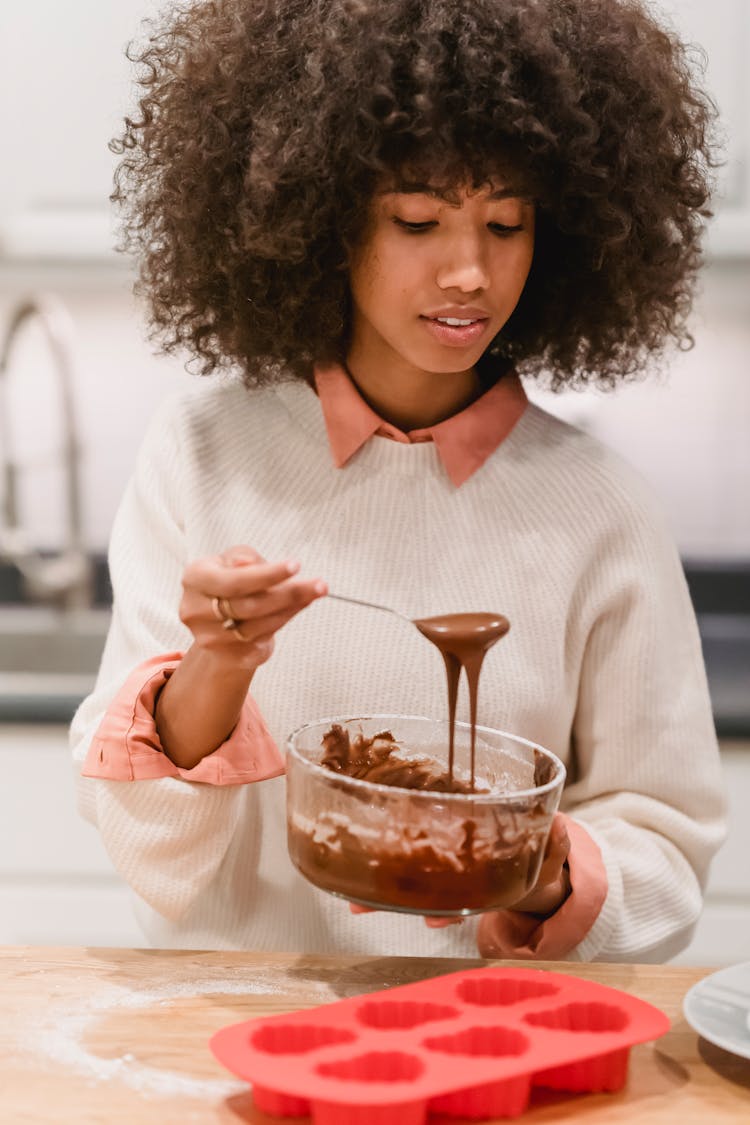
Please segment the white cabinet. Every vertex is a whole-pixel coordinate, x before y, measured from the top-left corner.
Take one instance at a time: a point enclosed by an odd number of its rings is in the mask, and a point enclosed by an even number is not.
[[[747,860],[750,853],[750,822],[747,811],[750,806],[750,742],[728,742],[723,746],[722,761],[729,797],[729,832],[727,840],[715,859],[709,877],[703,913],[689,947],[674,960],[678,963],[689,965],[727,965],[750,959],[750,880]]]
[[[143,947],[144,939],[132,916],[129,891],[115,872],[95,829],[81,819],[77,811],[66,729],[60,725],[0,725],[0,771],[4,783],[0,787],[0,944],[77,945]]]

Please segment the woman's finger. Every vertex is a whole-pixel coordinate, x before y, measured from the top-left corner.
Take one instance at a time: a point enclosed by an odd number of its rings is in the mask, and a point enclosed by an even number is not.
[[[224,550],[218,557],[222,564],[226,566],[241,566],[254,563],[263,563],[267,561],[264,557],[259,554],[254,548],[248,545],[237,545]]]
[[[295,560],[288,560],[278,563],[255,562],[226,565],[217,558],[197,560],[186,567],[183,577],[183,588],[191,589],[209,598],[217,597],[231,600],[263,591],[280,583],[299,572],[299,563]]]
[[[294,607],[308,604],[312,594],[322,595],[325,584],[317,579],[306,581],[291,579],[281,582],[260,593],[223,599],[224,609],[231,609],[231,616],[242,621],[250,619],[260,620],[278,615]]]
[[[285,608],[276,613],[260,617],[238,618],[236,626],[231,631],[236,638],[246,641],[252,641],[276,632],[286,624],[298,613],[313,601],[322,596],[326,590],[325,584],[315,581],[308,587],[304,587]]]
[[[239,599],[218,601],[221,617],[215,612],[214,599],[193,591],[185,594],[180,607],[180,617],[199,643],[214,649],[239,642],[252,643],[271,636],[303,609],[327,592],[327,586],[321,579],[305,583],[300,583],[286,592],[285,598],[275,600],[282,607],[276,612],[257,617],[242,617],[238,612]],[[230,609],[233,616],[229,616]]]
[[[460,924],[464,920],[462,917],[452,918],[445,918],[430,916],[424,916],[425,924],[431,928],[443,928],[450,925]],[[350,902],[349,909],[352,914],[360,914],[374,912],[374,909]]]
[[[545,851],[544,857],[537,882],[538,886],[556,880],[570,852],[570,841],[563,817],[557,814],[553,820]]]

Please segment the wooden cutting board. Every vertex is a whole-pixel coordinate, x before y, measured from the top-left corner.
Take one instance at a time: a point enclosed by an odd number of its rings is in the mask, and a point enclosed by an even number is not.
[[[313,1006],[491,962],[447,959],[336,957],[111,949],[8,947],[0,949],[0,1122],[48,1125],[175,1125],[250,1122],[259,1125],[300,1120],[269,1118],[254,1108],[250,1088],[221,1067],[209,1051],[208,1042],[214,1031],[241,1020]],[[537,967],[572,974],[630,992],[662,1009],[672,1021],[672,1030],[658,1041],[633,1048],[627,1085],[619,1094],[571,1096],[544,1091],[533,1094],[530,1110],[519,1119],[524,1125],[564,1121],[650,1125],[709,1125],[750,1122],[750,1063],[701,1041],[682,1016],[682,1000],[687,990],[711,970],[681,967],[602,964],[533,963]],[[460,1125],[457,1119],[433,1117],[430,1125]]]

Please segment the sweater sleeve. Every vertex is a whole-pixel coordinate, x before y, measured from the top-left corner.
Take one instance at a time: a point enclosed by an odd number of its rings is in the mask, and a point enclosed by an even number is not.
[[[154,909],[173,922],[184,914],[214,877],[224,859],[244,807],[242,785],[199,784],[200,778],[187,779],[167,770],[168,776],[155,776],[139,767],[132,781],[108,780],[96,746],[98,732],[111,728],[111,710],[134,675],[140,675],[146,691],[148,676],[135,670],[159,654],[184,652],[192,638],[178,618],[182,574],[187,555],[183,493],[186,470],[174,408],[169,402],[158,411],[148,431],[114,521],[109,556],[113,595],[113,614],[95,688],[75,714],[69,735],[77,774],[77,796],[80,813],[97,827],[112,863],[131,888]],[[142,691],[132,690],[132,706],[141,701],[141,728],[149,726]],[[151,760],[160,755],[157,746],[140,744],[137,751]],[[99,776],[83,776],[87,759],[89,772]]]
[[[575,960],[664,962],[687,945],[700,914],[710,861],[725,837],[726,797],[698,629],[678,552],[660,514],[649,499],[624,510],[581,582],[579,603],[571,608],[586,626],[572,734],[569,779],[560,808],[583,827],[597,846],[606,872],[607,892],[593,925],[567,956]]]

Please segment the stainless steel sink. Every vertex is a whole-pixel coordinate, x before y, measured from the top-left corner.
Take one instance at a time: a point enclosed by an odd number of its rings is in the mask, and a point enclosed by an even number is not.
[[[59,610],[44,607],[0,606],[0,721],[68,722],[81,701],[93,687],[110,619],[109,609]]]

